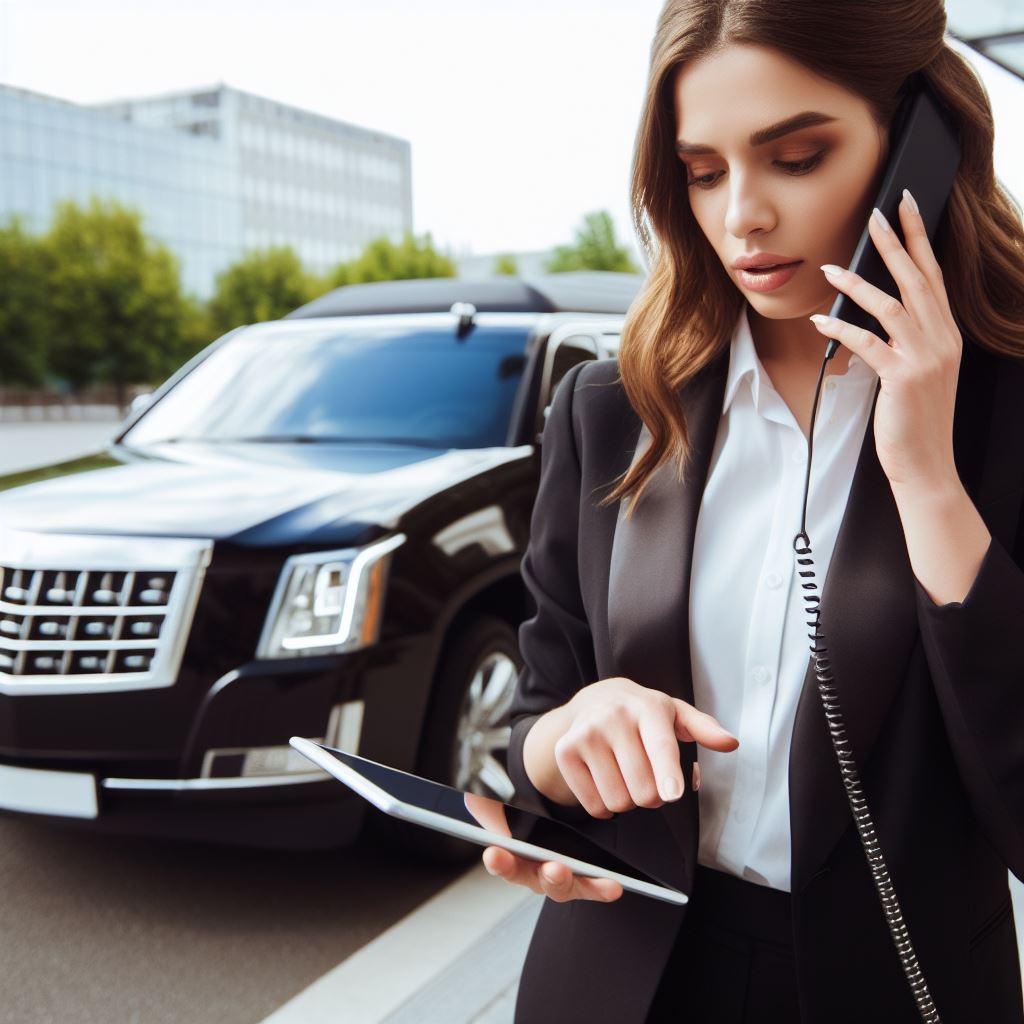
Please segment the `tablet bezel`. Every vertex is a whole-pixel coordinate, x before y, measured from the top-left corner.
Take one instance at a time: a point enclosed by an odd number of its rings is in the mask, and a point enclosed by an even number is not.
[[[685,893],[613,871],[539,845],[490,831],[482,826],[474,826],[400,800],[334,756],[331,748],[302,737],[294,736],[288,741],[292,747],[385,813],[409,822],[427,827],[484,846],[499,846],[515,854],[539,861],[556,861],[564,864],[576,874],[587,877],[611,879],[620,883],[624,889],[678,906],[685,906],[690,900]],[[339,752],[392,771],[401,771],[346,751]],[[401,773],[435,786],[440,784],[405,771]]]

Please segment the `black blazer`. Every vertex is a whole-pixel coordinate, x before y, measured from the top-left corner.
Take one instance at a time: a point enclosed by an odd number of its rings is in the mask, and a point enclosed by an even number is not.
[[[851,746],[894,886],[920,965],[944,1024],[1024,1023],[1020,970],[1006,868],[1024,879],[1024,570],[1024,362],[998,357],[965,338],[956,401],[953,448],[959,475],[994,537],[966,601],[936,606],[913,575],[894,498],[878,461],[870,419],[829,570],[821,590],[821,619]],[[689,785],[696,744],[679,744],[688,787],[681,801],[600,819],[549,801],[532,786],[522,766],[523,738],[537,718],[595,680],[621,675],[693,703],[688,630],[689,578],[696,520],[721,410],[729,358],[728,347],[679,392],[696,454],[682,486],[671,462],[659,468],[628,524],[622,503],[596,506],[641,448],[648,433],[627,400],[614,358],[573,366],[557,388],[543,434],[540,484],[521,572],[537,608],[518,631],[524,664],[513,699],[508,764],[518,804],[573,825],[638,867],[690,892],[699,848],[698,798]],[[808,668],[796,714],[789,767],[794,942],[803,1024],[919,1021],[918,1012],[889,933],[843,787],[808,652]],[[685,909],[625,891],[616,902],[544,900],[522,972],[515,1015],[516,1024],[643,1024]]]

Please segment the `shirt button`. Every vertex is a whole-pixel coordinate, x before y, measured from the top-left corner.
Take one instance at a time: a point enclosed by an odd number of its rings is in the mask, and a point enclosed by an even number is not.
[[[776,572],[771,572],[765,577],[765,581],[768,587],[775,589],[781,585],[782,579],[781,575]]]
[[[836,383],[834,380],[827,380],[825,384],[825,388],[830,391],[835,389]]]
[[[733,814],[733,816],[736,821],[741,823],[746,821],[748,818],[748,812],[744,809],[737,809]]]
[[[763,666],[756,666],[752,671],[751,676],[754,681],[758,683],[767,683],[771,678],[771,672]]]

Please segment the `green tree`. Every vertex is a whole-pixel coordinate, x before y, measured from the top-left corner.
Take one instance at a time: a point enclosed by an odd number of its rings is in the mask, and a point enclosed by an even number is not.
[[[49,264],[50,306],[53,323],[49,354],[49,369],[77,389],[90,384],[114,384],[119,408],[125,409],[128,384],[157,381],[181,351],[185,305],[180,286],[180,265],[177,257],[165,246],[144,235],[140,213],[113,200],[106,203],[94,196],[85,210],[69,199],[59,203],[50,227],[42,242]]]
[[[25,232],[20,216],[12,216],[0,230],[0,386],[18,385],[36,388],[44,384],[49,336],[49,305],[46,254],[38,238]]]
[[[327,277],[328,290],[348,284],[419,278],[454,277],[457,271],[452,260],[435,249],[431,233],[426,233],[421,240],[406,231],[401,243],[396,245],[383,236],[371,241],[356,260],[338,265]]]
[[[509,254],[505,254],[498,257],[494,265],[494,274],[498,275],[517,276],[519,272],[517,262],[513,256]]]
[[[605,211],[597,211],[585,215],[583,227],[577,231],[574,245],[557,247],[554,256],[544,265],[547,272],[559,272],[583,270],[638,272],[626,248],[617,245],[612,217]]]
[[[211,324],[217,332],[223,333],[241,324],[277,319],[313,298],[316,293],[315,279],[305,271],[298,256],[291,246],[278,246],[248,252],[239,260],[217,275],[214,294],[209,303],[208,310]]]

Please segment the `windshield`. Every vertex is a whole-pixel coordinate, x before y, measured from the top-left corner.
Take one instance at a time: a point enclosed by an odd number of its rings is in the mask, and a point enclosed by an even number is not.
[[[512,406],[525,364],[526,326],[477,326],[460,341],[451,326],[318,328],[276,323],[255,325],[227,339],[143,415],[121,440],[136,447],[159,442],[304,442],[359,441],[454,449],[506,445]]]

